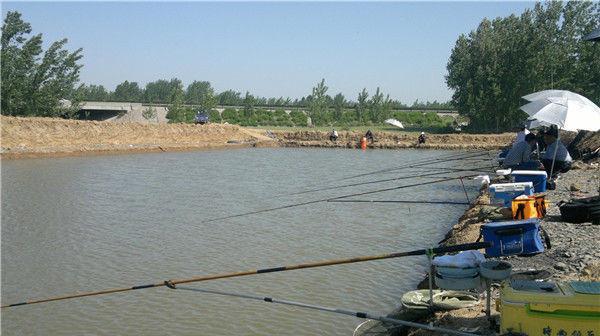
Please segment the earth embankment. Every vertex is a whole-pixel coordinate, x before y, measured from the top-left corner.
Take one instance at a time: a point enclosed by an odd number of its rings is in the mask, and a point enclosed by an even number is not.
[[[406,148],[454,149],[495,149],[503,147],[512,142],[515,137],[515,133],[491,134],[428,134],[426,144],[417,145],[418,132],[401,132],[387,131],[385,132],[375,132],[374,137],[374,142],[368,144],[368,148],[383,148],[387,149]],[[360,148],[360,140],[364,134],[363,132],[350,131],[344,131],[340,132],[337,141],[329,141],[329,132],[313,131],[275,131],[272,133],[282,140],[283,146],[290,147],[327,147]]]
[[[0,120],[1,124],[1,152],[3,158],[73,155],[127,152],[149,152],[204,149],[246,146],[255,146],[259,144],[273,142],[271,138],[265,136],[254,130],[248,130],[235,125],[217,124],[204,125],[182,124],[151,124],[69,120],[49,118],[27,118],[2,116]]]
[[[329,132],[313,130],[285,130],[268,131],[264,129],[246,128],[235,125],[223,124],[196,125],[190,124],[164,124],[120,123],[101,121],[68,120],[52,118],[26,118],[2,116],[0,120],[1,126],[1,158],[15,158],[49,156],[85,155],[89,154],[176,151],[255,146],[260,147],[311,147],[334,148],[360,148],[360,140],[365,133],[358,131],[341,131],[336,141],[329,141]],[[501,148],[514,141],[515,133],[491,134],[427,134],[426,144],[417,145],[418,132],[388,131],[375,131],[374,142],[368,144],[368,148],[389,149],[413,148],[458,150],[465,149],[494,149]],[[597,135],[582,139],[582,144],[591,148],[597,145],[598,139]]]

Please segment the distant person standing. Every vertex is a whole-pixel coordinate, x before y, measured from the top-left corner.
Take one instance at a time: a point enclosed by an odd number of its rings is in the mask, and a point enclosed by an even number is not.
[[[418,145],[425,144],[426,140],[426,136],[424,132],[421,132],[418,138]]]

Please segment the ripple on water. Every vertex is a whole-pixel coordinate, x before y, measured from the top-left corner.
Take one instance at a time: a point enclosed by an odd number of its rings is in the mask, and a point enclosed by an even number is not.
[[[9,302],[29,298],[151,283],[168,279],[277,266],[329,259],[405,251],[434,245],[465,208],[459,206],[345,203],[322,203],[213,222],[202,222],[211,218],[412,183],[407,180],[288,196],[291,192],[381,178],[377,176],[336,182],[341,177],[402,164],[411,160],[439,155],[439,151],[376,151],[272,149],[243,150],[88,157],[9,161],[2,163],[2,301]],[[158,288],[30,306],[2,312],[2,335],[43,334],[77,335],[86,334],[192,335],[203,334],[234,335],[244,334],[349,335],[359,320],[352,317],[214,295]],[[419,256],[204,282],[192,286],[386,314],[398,305],[403,292],[413,287],[425,270],[426,260]],[[368,195],[370,199],[427,199],[463,201],[463,188],[454,182]],[[469,192],[474,195],[478,190],[470,187]]]

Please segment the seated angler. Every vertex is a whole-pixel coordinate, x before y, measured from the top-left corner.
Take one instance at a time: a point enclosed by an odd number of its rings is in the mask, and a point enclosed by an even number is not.
[[[536,169],[539,165],[539,163],[531,160],[531,154],[536,145],[537,142],[535,134],[530,133],[525,136],[524,141],[516,143],[514,145],[508,152],[502,164],[503,168],[510,168],[514,170],[523,169]]]

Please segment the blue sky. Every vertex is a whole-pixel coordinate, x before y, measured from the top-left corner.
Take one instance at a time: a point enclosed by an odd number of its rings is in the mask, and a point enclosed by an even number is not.
[[[217,91],[232,89],[269,97],[287,96],[295,98],[310,94],[311,88],[323,77],[331,95],[341,92],[354,101],[362,87],[373,93],[378,86],[395,99],[411,104],[415,99],[447,101],[452,93],[445,85],[446,64],[452,48],[459,35],[474,30],[482,19],[521,13],[524,9],[534,7],[534,2],[380,2],[376,3],[302,2],[50,2],[3,2],[2,7],[3,17],[8,10],[16,10],[22,13],[24,20],[31,23],[34,33],[42,33],[46,44],[64,37],[69,38],[69,49],[83,47],[84,53],[81,82],[100,84],[111,90],[123,80],[136,81],[142,85],[155,79],[179,77],[186,85],[195,80],[209,80]]]

